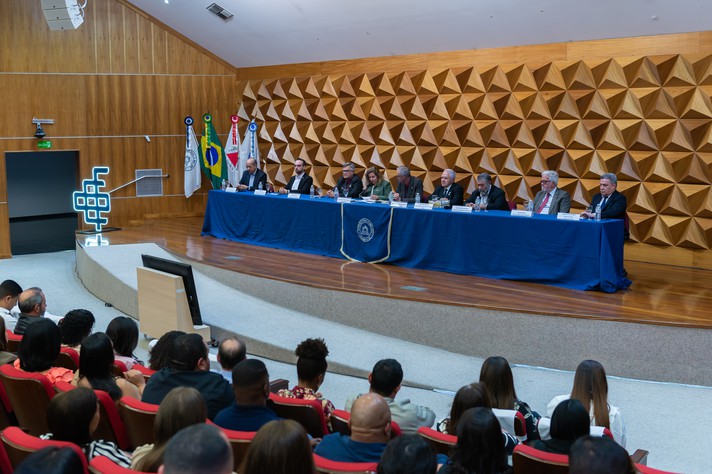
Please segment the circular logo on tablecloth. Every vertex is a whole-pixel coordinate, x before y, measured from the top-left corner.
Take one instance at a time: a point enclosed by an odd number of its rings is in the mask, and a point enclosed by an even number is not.
[[[194,150],[190,149],[186,150],[185,158],[185,162],[184,167],[185,167],[185,171],[190,171],[194,169],[197,164],[198,157]]]
[[[363,218],[358,222],[356,231],[360,239],[364,242],[369,242],[374,236],[374,225],[368,218]]]

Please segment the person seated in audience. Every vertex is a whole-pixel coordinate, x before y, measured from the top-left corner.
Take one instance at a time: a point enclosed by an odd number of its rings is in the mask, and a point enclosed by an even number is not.
[[[296,348],[295,353],[298,357],[297,366],[298,383],[290,390],[280,390],[277,394],[283,397],[310,400],[316,400],[320,402],[322,406],[327,424],[331,431],[331,414],[335,408],[332,402],[324,398],[322,394],[317,391],[322,384],[328,367],[326,359],[329,352],[324,340],[320,338],[303,340]]]
[[[342,462],[378,462],[390,438],[391,428],[391,414],[387,400],[377,393],[368,393],[357,398],[353,403],[349,423],[351,431],[350,436],[339,433],[327,434],[316,447],[315,453],[330,460]]]
[[[265,364],[257,359],[246,359],[235,366],[232,377],[235,402],[230,406],[220,411],[214,419],[215,424],[224,428],[239,431],[257,431],[268,422],[280,419],[271,409],[266,406],[269,395],[269,375]]]
[[[579,400],[573,399],[561,401],[552,414],[550,429],[551,440],[536,440],[530,445],[534,448],[551,453],[568,455],[574,442],[579,438],[590,434],[590,423],[588,411],[583,406]]]
[[[127,469],[131,463],[130,456],[118,448],[114,442],[101,440],[93,440],[92,435],[96,430],[100,421],[100,411],[97,397],[93,390],[87,388],[79,387],[72,390],[57,394],[51,401],[47,411],[47,421],[50,432],[41,436],[42,439],[50,439],[71,442],[81,447],[88,461],[98,456],[106,456],[115,463]]]
[[[79,351],[82,341],[90,334],[95,323],[95,317],[90,311],[83,309],[75,309],[70,311],[62,318],[58,324],[62,339],[62,345]]]
[[[342,173],[342,177],[340,177],[335,188],[337,189],[340,197],[344,197],[355,198],[359,197],[363,189],[363,182],[355,173],[355,164],[350,162],[343,165]],[[330,190],[326,193],[328,197],[335,197],[334,190]]]
[[[377,474],[435,474],[437,470],[438,462],[435,451],[430,443],[420,436],[416,435],[402,435],[395,438],[389,442],[381,457],[378,467]]]
[[[511,469],[507,464],[507,454],[502,444],[501,437],[502,430],[498,421],[491,409],[482,407],[467,409],[462,415],[457,427],[457,444],[453,449],[451,459],[439,469],[438,474],[469,473],[487,473],[498,474],[511,473]]]
[[[164,462],[158,470],[158,474],[231,474],[233,470],[233,452],[226,435],[217,427],[207,424],[196,424],[181,430],[170,440],[164,452]]]
[[[452,169],[447,169],[443,171],[440,180],[442,184],[436,187],[430,199],[433,200],[445,201],[449,202],[449,206],[458,205],[463,205],[464,191],[461,185],[455,182],[456,174]]]
[[[44,293],[38,288],[31,288],[22,292],[18,297],[18,307],[20,311],[20,315],[14,329],[14,333],[18,335],[23,335],[29,326],[41,320],[45,314],[47,306]]]
[[[367,186],[361,193],[361,197],[365,199],[378,200],[387,200],[389,194],[392,190],[390,182],[382,177],[380,173],[376,167],[371,167],[367,169],[365,174],[367,182]]]
[[[536,412],[531,410],[529,405],[518,399],[515,391],[512,372],[510,366],[505,358],[497,356],[493,356],[486,359],[482,365],[479,380],[485,384],[493,408],[511,410],[515,410],[519,412],[524,416],[528,441],[539,439],[537,427],[538,420],[542,417]]]
[[[405,166],[399,166],[397,169],[397,173],[396,178],[398,183],[394,195],[394,201],[415,202],[417,194],[419,194],[422,200],[423,192],[423,182],[419,178],[412,176],[409,168]]]
[[[235,366],[240,362],[246,359],[246,346],[243,341],[235,337],[227,337],[220,343],[217,356],[217,360],[221,367],[220,373],[228,382],[232,382],[232,372]]]
[[[129,371],[135,363],[140,363],[133,353],[137,346],[139,333],[137,324],[132,318],[124,316],[120,316],[113,319],[107,327],[106,332],[107,336],[111,339],[115,355],[115,360],[123,363]]]
[[[294,161],[294,167],[295,175],[291,177],[286,187],[279,190],[280,194],[294,193],[305,194],[309,194],[314,180],[305,172],[306,164],[305,160],[299,158]]]
[[[638,472],[626,450],[614,441],[607,437],[595,437],[590,435],[579,438],[571,447],[569,458],[569,474],[635,474]]]
[[[229,384],[221,375],[211,372],[207,346],[200,335],[196,333],[179,336],[174,343],[173,355],[169,368],[164,368],[154,374],[149,378],[141,398],[144,403],[160,404],[168,393],[174,388],[181,386],[194,387],[204,396],[207,407],[208,418],[213,420],[218,412],[231,404],[234,400],[233,392]]]
[[[238,185],[236,186],[239,191],[253,191],[259,189],[267,190],[267,177],[266,173],[258,168],[257,160],[254,158],[248,158],[245,163],[247,167],[243,173]]]
[[[492,177],[487,173],[481,173],[476,177],[477,189],[466,201],[466,205],[470,207],[476,207],[478,198],[480,199],[479,209],[508,211],[509,208],[504,191],[496,186],[492,184]],[[487,199],[487,204],[485,205],[481,204],[482,197]]]
[[[584,407],[589,407],[590,417],[590,425],[595,426],[601,426],[610,429],[616,442],[625,448],[626,442],[626,430],[620,410],[616,407],[608,403],[608,388],[605,369],[599,362],[592,360],[585,360],[578,365],[574,378],[572,393],[555,397],[547,406],[547,416],[551,417],[554,410],[561,401],[571,398],[579,400]]]
[[[111,341],[105,333],[97,332],[85,338],[80,350],[80,363],[76,381],[78,386],[107,392],[115,402],[123,396],[128,396],[136,399],[140,399],[145,386],[145,380],[142,374],[134,369],[125,372],[123,377],[115,377],[113,371],[114,355]]]
[[[17,317],[10,311],[14,308],[18,301],[19,296],[23,291],[19,284],[12,280],[8,279],[0,283],[0,315],[4,319],[7,330],[13,331],[17,322]]]
[[[18,355],[8,352],[8,344],[5,323],[4,319],[0,318],[0,365],[11,363],[18,359]]]
[[[385,398],[389,406],[393,419],[399,426],[403,434],[415,434],[420,426],[431,427],[435,419],[435,413],[430,408],[414,404],[408,399],[394,400],[401,387],[403,376],[403,371],[400,363],[394,359],[384,359],[377,362],[368,377],[370,388],[369,392],[378,394]],[[346,402],[346,410],[349,411],[357,396],[350,399]]]
[[[149,369],[156,371],[160,370],[169,366],[172,356],[175,340],[180,336],[186,334],[184,331],[172,330],[161,336],[150,350],[149,359]]]
[[[251,443],[245,459],[240,469],[240,474],[317,474],[312,453],[311,443],[305,430],[300,424],[292,420],[280,420],[278,421],[271,421],[259,429]]]
[[[82,461],[76,451],[68,447],[61,447],[51,446],[36,451],[29,454],[14,470],[14,474],[74,474],[83,472],[84,469]]]
[[[18,358],[14,363],[14,367],[22,371],[40,373],[46,376],[53,385],[59,379],[71,384],[75,374],[69,369],[62,367],[54,367],[53,364],[59,356],[61,345],[60,331],[56,324],[48,319],[38,318],[37,322],[30,325],[19,344],[18,351]]]
[[[541,189],[536,195],[533,201],[533,211],[538,214],[550,214],[555,215],[560,212],[569,213],[571,206],[571,199],[568,192],[557,187],[559,176],[555,171],[548,170],[541,173]]]
[[[598,204],[601,204],[601,218],[606,219],[624,219],[626,214],[627,200],[623,194],[617,191],[617,176],[612,173],[603,173],[600,178],[599,192],[593,196],[589,210],[581,214],[587,218],[595,219],[595,210]]]
[[[132,456],[131,469],[146,472],[156,472],[163,462],[163,455],[167,445],[171,438],[182,429],[192,425],[206,422],[207,416],[207,409],[203,396],[193,387],[178,387],[171,390],[160,405],[154,423],[154,433],[155,443],[137,447]]]

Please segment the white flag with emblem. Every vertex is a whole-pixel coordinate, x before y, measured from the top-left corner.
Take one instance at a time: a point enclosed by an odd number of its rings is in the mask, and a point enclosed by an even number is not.
[[[238,130],[238,117],[234,114],[231,118],[232,124],[225,147],[225,152],[227,160],[228,175],[228,181],[235,187],[237,186],[246,168],[244,163],[246,159],[245,156],[241,152],[241,145]]]
[[[254,119],[248,125],[240,150],[241,156],[245,157],[245,162],[249,158],[253,158],[256,160],[257,168],[261,169],[260,157],[256,134],[258,127]]]
[[[198,143],[192,124],[192,118],[189,125],[187,121],[187,135],[185,157],[185,163],[184,167],[185,171],[184,178],[184,189],[186,198],[190,197],[193,193],[201,187],[201,169],[198,160],[199,160]]]

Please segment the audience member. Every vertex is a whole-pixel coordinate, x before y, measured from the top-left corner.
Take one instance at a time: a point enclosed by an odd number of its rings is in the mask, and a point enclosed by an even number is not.
[[[203,395],[207,406],[208,418],[212,420],[218,412],[232,403],[234,398],[230,385],[221,375],[209,371],[208,348],[200,335],[194,333],[180,336],[175,340],[172,359],[169,368],[164,368],[152,375],[147,383],[142,396],[142,401],[154,404],[160,404],[165,397],[173,388],[183,386],[196,388]]]
[[[90,311],[83,309],[75,309],[70,311],[62,318],[58,324],[60,330],[63,346],[72,348],[79,351],[82,340],[90,334],[95,323],[94,315]]]
[[[218,350],[217,359],[221,367],[220,373],[224,378],[230,382],[232,381],[232,371],[237,364],[246,358],[246,346],[243,341],[235,337],[228,337],[221,342]]]
[[[286,187],[280,189],[279,193],[283,194],[290,193],[309,194],[314,180],[305,172],[306,162],[301,158],[297,158],[294,163],[294,167],[295,175],[291,177]]]
[[[337,189],[340,197],[344,197],[355,198],[359,197],[363,189],[363,182],[355,173],[355,164],[350,162],[344,164],[342,170],[342,177],[340,177],[335,188]],[[329,190],[327,193],[328,196],[333,198],[335,194],[333,190]]]
[[[19,284],[12,280],[8,279],[0,283],[0,315],[4,319],[7,329],[14,331],[17,322],[17,318],[11,311],[17,303],[19,296],[23,291]]]
[[[8,352],[8,344],[5,323],[5,319],[0,318],[0,365],[11,363],[18,359],[18,355]]]
[[[246,168],[242,175],[238,185],[236,186],[239,191],[253,191],[257,189],[267,190],[267,177],[266,173],[258,168],[258,164],[256,158],[248,158],[246,161]]]
[[[80,350],[80,363],[77,378],[78,386],[107,392],[115,402],[123,396],[128,396],[139,400],[145,386],[145,380],[142,374],[134,369],[128,371],[123,374],[125,378],[115,377],[113,372],[114,356],[111,341],[105,333],[97,332],[85,338]]]
[[[342,462],[378,462],[390,438],[391,426],[391,415],[387,401],[380,395],[376,393],[368,393],[357,398],[353,403],[349,424],[351,431],[350,437],[339,433],[333,433],[325,436],[320,443],[316,446],[315,453],[330,460]]]
[[[256,431],[270,421],[279,419],[275,413],[266,406],[269,395],[269,375],[265,364],[257,359],[246,359],[235,366],[232,377],[235,403],[218,413],[214,420],[215,424],[224,428],[241,431]]]
[[[47,447],[29,454],[14,470],[14,474],[74,474],[83,472],[84,469],[82,461],[76,451],[68,447]]]
[[[178,432],[186,427],[205,422],[207,418],[207,408],[203,397],[195,388],[187,387],[178,387],[171,390],[160,405],[154,423],[154,433],[155,443],[137,447],[132,456],[131,468],[138,471],[149,472],[156,472],[163,462],[163,454],[170,439]]]
[[[219,428],[208,424],[196,424],[181,430],[170,440],[164,452],[164,463],[158,470],[158,474],[229,474],[233,472],[233,452],[226,436]]]
[[[373,200],[387,200],[389,194],[392,190],[390,182],[382,177],[380,173],[376,167],[371,167],[366,170],[365,174],[367,181],[367,187],[361,192],[361,197]]]
[[[507,464],[507,454],[503,446],[501,426],[490,408],[479,407],[466,410],[462,415],[457,428],[457,444],[453,449],[451,458],[437,473],[442,474],[465,473],[488,474],[495,474],[512,473]]]
[[[571,206],[571,199],[568,192],[557,187],[559,176],[555,171],[548,170],[541,173],[541,189],[536,195],[533,201],[533,211],[538,214],[551,214],[555,215],[560,212],[569,213]]]
[[[378,467],[377,474],[435,474],[437,469],[438,463],[435,451],[430,443],[420,436],[416,435],[402,435],[389,442],[381,457]]]
[[[636,474],[637,472],[633,464],[631,459],[625,449],[612,440],[606,437],[594,437],[589,435],[579,438],[571,447],[569,458],[569,474]]]
[[[326,359],[329,352],[324,340],[320,338],[303,340],[296,348],[295,353],[298,357],[297,366],[298,383],[290,390],[280,390],[278,394],[283,397],[310,400],[316,400],[320,402],[322,406],[327,424],[331,429],[331,414],[335,408],[332,402],[324,398],[322,394],[317,391],[323,383],[328,365]]]
[[[29,326],[41,320],[45,313],[47,307],[45,295],[39,288],[31,288],[22,292],[18,297],[18,307],[20,311],[20,315],[15,326],[14,333],[19,335],[23,335]]]
[[[409,168],[405,166],[399,166],[397,169],[397,173],[396,178],[398,183],[394,195],[394,201],[415,202],[417,195],[423,196],[423,183],[419,178],[412,176]]]
[[[136,358],[133,353],[138,344],[138,339],[139,333],[137,324],[132,318],[124,316],[120,316],[113,319],[107,327],[106,332],[112,343],[115,355],[115,360],[122,362],[130,371],[135,363],[139,362]]]
[[[57,394],[51,401],[47,413],[47,421],[50,432],[40,438],[71,442],[80,446],[89,461],[95,457],[100,456],[107,457],[120,466],[128,468],[131,462],[129,456],[118,448],[114,442],[101,440],[93,440],[92,435],[99,425],[100,419],[100,411],[97,397],[93,390],[80,387],[69,391]]]
[[[420,426],[431,427],[435,419],[435,414],[430,408],[421,406],[411,403],[409,399],[394,400],[400,389],[403,376],[403,371],[399,362],[394,359],[384,359],[377,362],[368,377],[370,385],[370,392],[378,394],[385,398],[390,408],[392,418],[399,426],[403,434],[415,434]],[[346,411],[350,410],[356,396],[346,402]]]
[[[511,410],[515,410],[521,413],[525,420],[527,436],[528,441],[539,439],[539,435],[537,427],[537,423],[541,416],[536,412],[531,410],[528,404],[518,399],[514,387],[513,376],[510,365],[504,357],[494,356],[486,359],[482,365],[479,380],[484,383],[487,390],[493,408]]]
[[[617,191],[617,178],[615,174],[611,173],[605,173],[601,175],[599,188],[600,192],[594,195],[591,201],[591,205],[588,211],[584,212],[582,215],[588,218],[595,218],[595,210],[598,204],[601,204],[601,218],[606,219],[624,219],[626,214],[627,200],[625,196]]]
[[[479,209],[508,211],[509,207],[503,190],[492,184],[492,177],[487,173],[480,173],[476,179],[478,189],[474,192],[466,202],[469,207],[475,207],[479,204]],[[483,198],[486,198],[486,205],[481,203]]]
[[[22,339],[19,344],[18,353],[19,358],[14,363],[15,368],[28,372],[36,372],[45,375],[53,385],[58,379],[71,383],[74,377],[73,371],[63,367],[54,367],[53,364],[59,356],[61,345],[60,331],[56,324],[47,319],[38,318],[37,322],[29,325]]]
[[[179,336],[186,334],[184,331],[172,330],[161,336],[150,351],[149,358],[149,369],[156,371],[169,367],[173,352],[175,341]]]
[[[590,417],[590,424],[594,426],[601,426],[610,429],[615,439],[624,448],[626,444],[626,430],[621,413],[618,408],[608,403],[608,388],[605,370],[599,362],[592,360],[584,360],[577,368],[574,378],[573,388],[571,394],[561,395],[552,399],[547,408],[547,416],[551,417],[554,410],[561,401],[571,398],[579,400],[584,407],[589,407]]]
[[[551,440],[537,440],[531,445],[537,449],[556,454],[563,454],[568,455],[574,442],[579,438],[590,434],[590,421],[588,412],[578,399],[569,399],[561,402],[555,409],[552,416],[550,427]]]
[[[278,421],[271,421],[259,429],[251,443],[245,459],[239,472],[243,474],[316,474],[310,441],[304,428],[294,420],[280,420]]]
[[[437,427],[438,431],[447,434],[455,435],[457,431],[457,426],[460,418],[463,413],[470,408],[481,407],[491,408],[492,406],[490,397],[487,389],[484,384],[480,382],[467,385],[460,388],[456,393],[451,407],[450,416],[438,423]]]
[[[464,191],[461,185],[455,182],[456,174],[452,169],[445,169],[440,177],[441,185],[437,186],[431,196],[431,200],[447,201],[449,206],[456,205],[463,205]]]

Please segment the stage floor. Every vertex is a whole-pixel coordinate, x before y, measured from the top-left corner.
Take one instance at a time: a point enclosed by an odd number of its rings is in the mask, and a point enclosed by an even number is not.
[[[611,294],[564,289],[551,286],[404,268],[385,264],[374,265],[243,244],[200,235],[203,217],[179,218],[146,220],[142,225],[103,234],[102,239],[112,244],[155,243],[173,253],[201,263],[241,273],[319,288],[431,303],[535,314],[697,328],[712,328],[712,271],[682,267],[626,261],[626,269],[633,284],[630,289]],[[97,237],[78,235],[79,244]]]

